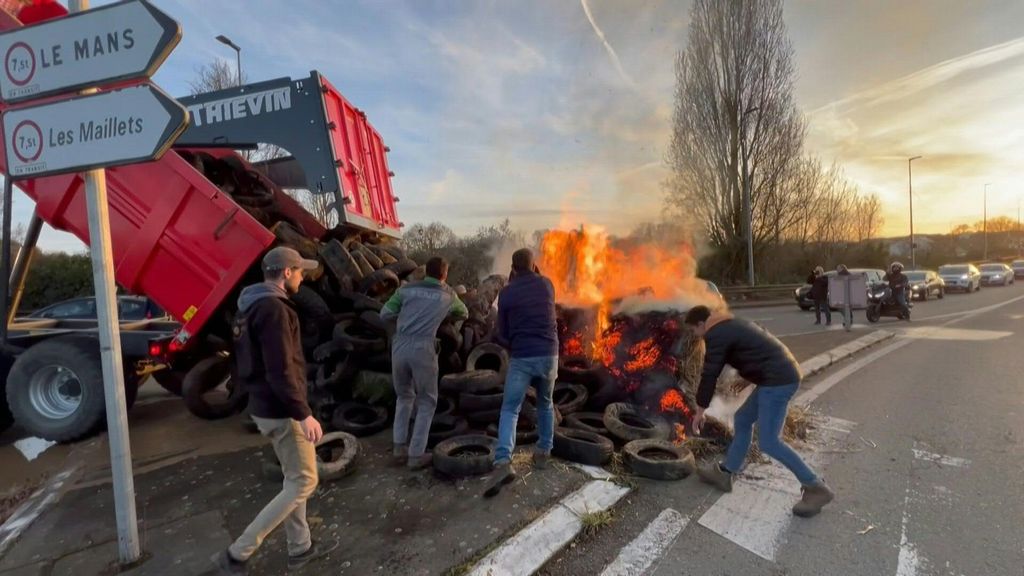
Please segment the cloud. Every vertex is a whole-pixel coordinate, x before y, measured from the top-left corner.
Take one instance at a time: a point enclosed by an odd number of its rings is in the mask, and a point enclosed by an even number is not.
[[[602,43],[618,73],[630,86],[635,85],[635,81],[626,72],[623,67],[618,55],[615,50],[608,41],[604,33],[596,22],[592,14],[589,6],[587,0],[580,0],[585,14],[596,35]]]

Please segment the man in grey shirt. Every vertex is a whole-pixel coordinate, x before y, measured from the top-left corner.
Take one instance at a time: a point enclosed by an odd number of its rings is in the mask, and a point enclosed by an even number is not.
[[[392,361],[393,383],[397,397],[393,431],[394,457],[399,460],[408,457],[407,465],[411,469],[420,469],[431,465],[431,455],[425,453],[430,428],[436,407],[438,392],[438,356],[436,344],[436,333],[440,325],[449,315],[457,319],[468,318],[468,310],[451,287],[446,284],[449,265],[442,257],[433,257],[426,263],[426,277],[421,281],[406,284],[397,290],[380,311],[381,318],[385,320],[397,319],[397,330],[392,345]],[[409,426],[414,404],[416,413],[411,440],[409,436]]]

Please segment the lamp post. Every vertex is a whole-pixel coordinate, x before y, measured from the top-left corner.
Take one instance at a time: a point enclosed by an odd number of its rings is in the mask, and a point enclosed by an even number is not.
[[[983,225],[984,243],[983,260],[987,260],[988,241],[987,234],[987,191],[991,183],[986,183],[984,186],[984,198]]]
[[[238,87],[242,85],[242,74],[240,64],[240,54],[241,48],[232,42],[230,39],[223,35],[218,35],[215,39],[233,49],[236,51],[236,61],[237,83]]]
[[[919,155],[908,159],[908,188],[910,219],[910,241],[911,263],[911,269],[916,270],[916,249],[914,236],[913,217],[912,175],[912,162],[923,157]]]
[[[743,196],[744,206],[744,215],[746,230],[748,285],[753,287],[755,283],[753,241],[752,200],[751,194],[750,177],[748,173],[748,165],[746,143],[746,118],[749,113],[759,110],[758,105],[747,109],[741,116],[740,123],[740,135],[744,192]]]

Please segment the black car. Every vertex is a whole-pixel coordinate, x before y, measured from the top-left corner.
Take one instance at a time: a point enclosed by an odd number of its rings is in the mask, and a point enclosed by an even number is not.
[[[1015,278],[1024,278],[1024,260],[1014,260],[1011,265]]]
[[[904,272],[910,284],[912,297],[921,300],[927,300],[931,297],[943,298],[945,291],[945,284],[935,271],[927,270],[921,271],[910,271]]]
[[[65,320],[81,320],[97,318],[96,302],[94,297],[84,297],[71,299],[56,303],[35,311],[27,316],[30,318]],[[140,320],[165,318],[168,314],[148,297],[123,295],[117,297],[118,307],[118,316],[120,321],[136,321]]]
[[[849,270],[852,275],[862,274],[866,275],[866,281],[869,295],[872,286],[882,283],[885,273],[882,269],[873,269],[857,268]],[[805,284],[796,290],[795,295],[796,301],[801,310],[810,310],[814,307],[814,302],[810,295],[811,288],[811,284]],[[836,271],[832,270],[824,274],[830,278],[836,275]]]

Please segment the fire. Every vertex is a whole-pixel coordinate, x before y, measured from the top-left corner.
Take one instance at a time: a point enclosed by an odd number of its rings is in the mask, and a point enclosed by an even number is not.
[[[672,442],[677,445],[682,444],[686,441],[687,437],[685,431],[685,426],[676,422],[674,425],[675,431],[675,437]]]
[[[576,357],[583,356],[584,354],[583,338],[581,333],[575,333],[565,341],[561,354],[568,357]]]
[[[646,339],[632,346],[629,352],[632,359],[625,364],[625,370],[629,372],[638,372],[649,369],[655,366],[661,357],[661,351],[652,339]]]
[[[660,404],[660,408],[662,412],[679,414],[684,416],[688,422],[692,416],[692,412],[686,404],[681,393],[675,389],[670,389],[661,397]],[[687,438],[684,425],[680,423],[674,423],[675,437],[673,441],[677,444],[683,443]]]

